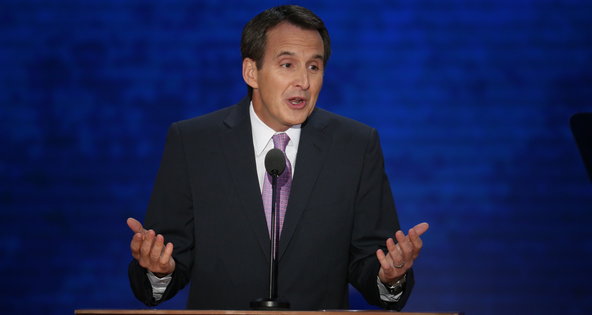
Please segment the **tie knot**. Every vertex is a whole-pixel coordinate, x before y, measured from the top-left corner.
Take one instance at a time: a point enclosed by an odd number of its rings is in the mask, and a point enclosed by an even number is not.
[[[281,151],[285,152],[285,149],[287,145],[290,140],[290,137],[285,133],[277,133],[279,134],[275,134],[272,138],[274,143],[274,148],[280,149]]]

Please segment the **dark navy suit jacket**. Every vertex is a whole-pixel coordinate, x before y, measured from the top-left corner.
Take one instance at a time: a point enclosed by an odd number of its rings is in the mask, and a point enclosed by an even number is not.
[[[187,307],[193,309],[249,309],[249,301],[268,296],[269,239],[256,169],[249,113],[249,99],[245,98],[240,103],[203,116],[175,123],[170,127],[161,164],[145,219],[145,228],[154,230],[164,235],[165,241],[173,243],[176,269],[161,302],[170,298],[191,280],[191,285]],[[358,289],[369,303],[392,309],[401,309],[408,297],[414,283],[412,271],[408,271],[405,292],[398,303],[386,304],[380,301],[376,279],[379,267],[375,252],[400,227],[385,170],[380,143],[376,130],[353,120],[316,108],[303,125],[290,197],[280,242],[278,291],[280,297],[290,302],[292,309],[348,309],[348,282]],[[136,297],[148,305],[156,305],[145,270],[133,259],[129,268],[130,283]]]

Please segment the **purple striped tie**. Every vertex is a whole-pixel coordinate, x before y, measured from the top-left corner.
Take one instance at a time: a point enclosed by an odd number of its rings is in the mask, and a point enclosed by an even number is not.
[[[277,178],[277,196],[278,200],[276,206],[276,210],[279,216],[279,228],[280,234],[282,229],[292,182],[292,175],[291,163],[286,156],[286,168],[282,174]],[[262,195],[265,213],[269,233],[271,236],[271,202],[272,196],[271,175],[266,172],[265,174]],[[285,154],[285,149],[290,139],[286,133],[278,133],[273,136],[274,148],[280,149]]]

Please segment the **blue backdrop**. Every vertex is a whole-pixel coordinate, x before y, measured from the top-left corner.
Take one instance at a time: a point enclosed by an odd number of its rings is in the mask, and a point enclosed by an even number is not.
[[[592,312],[592,212],[592,188],[567,123],[573,113],[592,110],[592,2],[584,0],[493,0],[321,1],[297,1],[323,17],[331,33],[334,53],[328,67],[319,106],[372,125],[380,131],[388,173],[404,229],[424,220],[431,223],[420,260],[416,263],[417,285],[405,311],[464,311],[470,314],[516,313],[559,314]],[[132,295],[127,280],[130,232],[125,223],[126,217],[143,217],[164,144],[166,129],[171,122],[195,116],[235,103],[245,94],[239,49],[240,32],[248,19],[279,1],[100,0],[74,1],[4,0],[0,3],[0,205],[1,209],[0,250],[0,296],[2,312],[67,314],[78,308],[142,308]],[[186,299],[181,295],[161,308],[183,308]],[[352,308],[367,308],[356,292],[352,291]]]

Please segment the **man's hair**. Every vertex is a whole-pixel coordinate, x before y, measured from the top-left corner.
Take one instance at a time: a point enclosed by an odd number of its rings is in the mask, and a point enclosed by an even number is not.
[[[242,59],[249,58],[256,62],[257,69],[262,69],[268,30],[283,22],[287,22],[306,30],[317,30],[322,38],[324,50],[323,61],[325,66],[331,53],[330,40],[328,31],[321,19],[311,11],[303,7],[295,5],[283,5],[268,9],[262,12],[249,21],[244,27],[241,38],[241,49]],[[248,86],[249,96],[252,96],[252,88]]]

